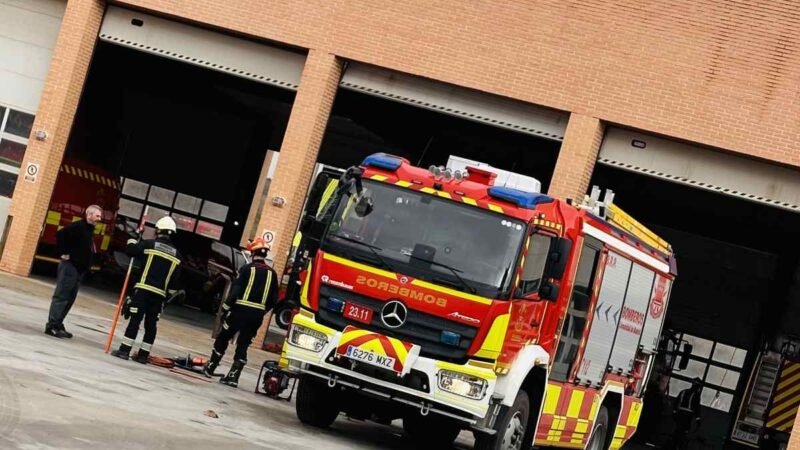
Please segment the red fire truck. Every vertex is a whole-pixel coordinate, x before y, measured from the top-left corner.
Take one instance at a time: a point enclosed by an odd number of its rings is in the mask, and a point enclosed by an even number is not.
[[[344,174],[333,197],[318,215],[303,218],[305,268],[299,310],[292,321],[281,356],[281,365],[300,376],[296,412],[303,423],[327,428],[339,414],[386,423],[401,417],[408,436],[424,446],[450,445],[462,429],[472,430],[478,449],[521,449],[533,445],[598,449],[619,448],[634,434],[642,409],[642,394],[652,370],[676,267],[670,246],[613,204],[613,192],[600,201],[599,189],[579,203],[510,187],[494,184],[496,173],[473,167],[455,171],[441,167],[419,168],[398,157],[376,153]]]
[[[60,260],[56,252],[56,232],[70,223],[84,218],[86,207],[93,203],[103,208],[102,223],[95,227],[95,246],[97,253],[93,270],[97,270],[105,261],[114,229],[114,225],[120,197],[119,181],[101,169],[77,160],[65,159],[61,167],[50,202],[49,208],[35,256],[36,261],[57,264]]]

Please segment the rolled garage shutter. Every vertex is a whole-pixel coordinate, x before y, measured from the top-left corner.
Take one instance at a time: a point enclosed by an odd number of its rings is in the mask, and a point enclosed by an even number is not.
[[[107,10],[100,32],[100,39],[109,42],[150,53],[288,89],[293,91],[298,88],[305,59],[304,55],[216,32],[211,31],[142,13],[112,6]]]
[[[569,116],[567,113],[487,93],[456,86],[445,83],[360,63],[349,63],[341,81],[341,88],[366,93],[483,123],[562,142]]]
[[[675,141],[625,129],[608,128],[601,147],[598,162],[602,164],[736,197],[767,204],[800,213],[800,171]]]

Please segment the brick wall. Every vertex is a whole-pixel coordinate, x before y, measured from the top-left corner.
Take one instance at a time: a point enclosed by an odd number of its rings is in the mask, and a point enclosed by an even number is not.
[[[800,103],[797,92],[800,79],[800,3],[793,0],[754,0],[746,2],[721,2],[716,0],[622,1],[595,0],[569,1],[558,0],[465,2],[457,0],[388,2],[361,0],[336,1],[246,0],[124,0],[116,2],[250,35],[335,54],[339,56],[462,85],[650,131],[794,165],[800,165],[797,137],[800,133]]]
[[[274,176],[271,182],[268,198],[261,215],[256,231],[259,236],[265,230],[274,231],[275,239],[272,245],[272,255],[274,259],[274,267],[278,274],[282,273],[306,195],[306,191],[316,163],[318,152],[326,127],[341,76],[342,62],[332,55],[318,50],[311,50],[304,67],[299,88],[296,95],[284,138]],[[285,198],[285,203],[282,207],[273,206],[272,201],[274,197]],[[255,342],[258,346],[262,341],[266,327],[260,330]]]
[[[59,33],[33,127],[33,131],[44,130],[49,134],[45,141],[30,139],[22,165],[23,171],[29,162],[39,164],[39,173],[34,183],[24,181],[21,174],[15,189],[9,215],[13,217],[0,265],[0,269],[22,275],[28,274],[63,155],[92,55],[105,6],[101,0],[69,0]]]
[[[596,118],[576,113],[572,113],[569,120],[548,193],[552,196],[560,198],[572,198],[580,200],[587,191],[602,140],[604,129],[603,124]]]

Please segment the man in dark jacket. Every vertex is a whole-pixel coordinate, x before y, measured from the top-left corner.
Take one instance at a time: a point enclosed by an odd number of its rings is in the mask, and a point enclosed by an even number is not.
[[[172,242],[171,236],[176,232],[176,225],[172,217],[166,216],[157,221],[155,225],[157,235],[156,239],[138,241],[134,239],[128,241],[127,254],[140,260],[138,264],[142,269],[136,280],[130,304],[126,305],[126,316],[130,319],[120,346],[112,355],[126,360],[130,358],[130,352],[136,339],[143,318],[145,331],[140,349],[135,359],[139,363],[146,364],[157,333],[157,322],[162,311],[163,304],[167,297],[170,286],[175,284],[182,258]]]
[[[674,441],[673,449],[680,450],[685,448],[688,442],[688,435],[694,424],[699,422],[700,418],[700,411],[703,382],[701,378],[695,378],[690,387],[681,391],[675,401],[675,405],[673,409],[673,417],[675,422]]]
[[[241,268],[223,307],[224,312],[221,331],[214,343],[211,356],[203,371],[207,377],[212,377],[228,346],[229,341],[238,333],[234,362],[228,374],[222,378],[219,382],[237,388],[239,377],[247,361],[247,350],[261,325],[265,314],[273,308],[277,300],[279,282],[275,271],[267,265],[266,258],[269,248],[268,244],[259,237],[247,246],[254,260]]]
[[[102,208],[96,205],[92,205],[86,208],[85,219],[74,222],[58,231],[56,239],[57,251],[61,259],[58,267],[56,287],[52,298],[48,320],[45,329],[46,334],[60,338],[71,338],[72,334],[66,331],[63,322],[75,302],[82,278],[90,270],[93,255],[96,251],[93,239],[95,226],[102,218]]]

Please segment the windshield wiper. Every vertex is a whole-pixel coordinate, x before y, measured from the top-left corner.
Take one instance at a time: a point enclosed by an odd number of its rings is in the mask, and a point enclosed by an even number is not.
[[[357,244],[358,244],[367,248],[373,253],[383,267],[393,272],[398,272],[377,252],[382,250],[381,248],[367,243],[357,239],[352,238],[338,234],[334,234],[330,236],[340,239]]]
[[[477,290],[463,279],[459,274],[459,272],[463,272],[450,266],[437,262],[416,256],[412,255],[406,255],[410,258],[418,260],[429,264],[434,265],[448,269],[458,279],[462,285],[468,292],[472,294],[476,294]]]

